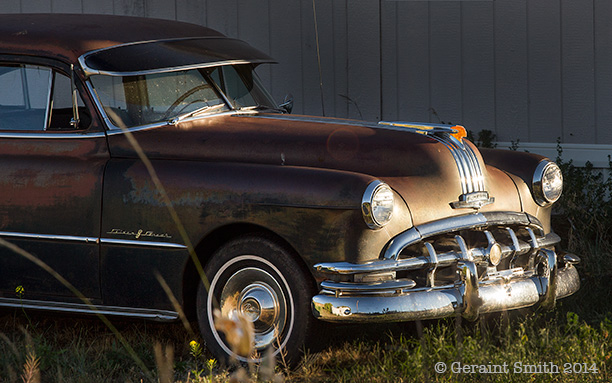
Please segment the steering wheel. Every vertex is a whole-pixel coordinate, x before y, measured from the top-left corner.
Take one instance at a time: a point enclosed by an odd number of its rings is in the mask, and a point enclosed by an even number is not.
[[[176,99],[172,104],[166,111],[161,118],[163,120],[167,119],[169,116],[173,114],[176,108],[186,99],[195,93],[199,91],[210,87],[208,84],[201,84],[194,87],[189,90]],[[186,105],[180,110],[181,112],[190,105],[191,105],[197,102],[202,102],[207,103],[207,100],[198,99],[190,102]]]

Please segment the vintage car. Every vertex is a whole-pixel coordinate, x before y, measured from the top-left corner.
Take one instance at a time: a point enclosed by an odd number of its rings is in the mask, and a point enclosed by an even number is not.
[[[548,307],[578,290],[577,256],[556,249],[561,239],[551,229],[551,206],[562,192],[562,175],[556,163],[535,154],[498,150],[479,150],[466,139],[463,127],[399,122],[368,122],[287,114],[290,104],[279,106],[264,89],[253,69],[274,59],[245,43],[204,27],[179,22],[112,16],[64,15],[0,15],[0,307],[114,315],[174,322],[183,313],[196,322],[208,348],[219,358],[251,356],[235,350],[222,326],[214,324],[216,317],[253,323],[255,351],[284,349],[290,357],[297,355],[319,320],[338,323],[410,321],[460,315],[472,320],[483,314],[537,305]]]

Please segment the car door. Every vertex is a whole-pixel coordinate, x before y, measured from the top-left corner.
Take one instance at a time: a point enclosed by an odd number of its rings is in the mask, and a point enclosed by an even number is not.
[[[99,274],[99,242],[103,169],[109,157],[104,131],[80,101],[80,124],[70,124],[73,117],[71,85],[68,68],[55,67],[51,62],[30,62],[2,61],[0,56],[0,238],[19,246],[48,265],[84,295],[96,302],[100,297]],[[0,244],[0,303],[9,304],[16,299],[70,302],[79,301],[69,289],[51,274],[31,261]],[[20,285],[20,294],[15,293]]]

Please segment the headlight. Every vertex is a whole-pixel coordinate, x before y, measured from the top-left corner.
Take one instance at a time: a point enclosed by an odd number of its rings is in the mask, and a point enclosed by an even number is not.
[[[366,189],[362,199],[362,211],[364,219],[367,225],[372,229],[380,228],[389,223],[392,217],[394,202],[394,197],[393,192],[387,184],[377,180],[370,183]]]
[[[534,174],[533,181],[533,185],[534,197],[537,203],[542,206],[547,206],[557,201],[561,197],[563,186],[563,177],[560,168],[553,162],[545,160],[538,165]]]

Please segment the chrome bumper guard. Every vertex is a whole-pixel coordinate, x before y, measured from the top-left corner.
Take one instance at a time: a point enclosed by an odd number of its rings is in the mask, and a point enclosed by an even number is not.
[[[390,243],[383,259],[365,264],[335,263],[314,265],[319,272],[330,274],[360,276],[403,270],[428,269],[431,276],[430,286],[415,288],[416,283],[410,279],[396,279],[367,282],[367,277],[359,282],[339,282],[328,280],[321,283],[321,293],[312,299],[312,309],[315,317],[328,322],[392,322],[442,318],[459,314],[469,320],[475,320],[480,314],[521,308],[538,304],[546,308],[553,308],[557,299],[571,295],[579,289],[580,281],[575,265],[580,259],[572,254],[566,254],[559,258],[555,252],[544,247],[558,242],[559,238],[554,234],[545,235],[536,219],[525,214],[507,213],[489,214],[477,214],[449,219],[412,229],[400,235]],[[425,243],[429,256],[398,259],[402,249],[418,241],[424,241],[435,235],[469,228],[486,231],[487,227],[507,224],[518,224],[528,228],[531,243],[525,244],[518,240],[512,229],[508,228],[512,242],[509,247],[499,243],[488,233],[489,247],[468,249],[462,237],[455,236],[461,251],[437,254],[432,245]],[[534,270],[525,270],[520,267],[497,271],[493,268],[479,279],[477,263],[486,262],[491,255],[492,248],[504,258],[520,253],[533,252]],[[453,285],[434,286],[433,275],[438,266],[455,264],[460,277]]]

